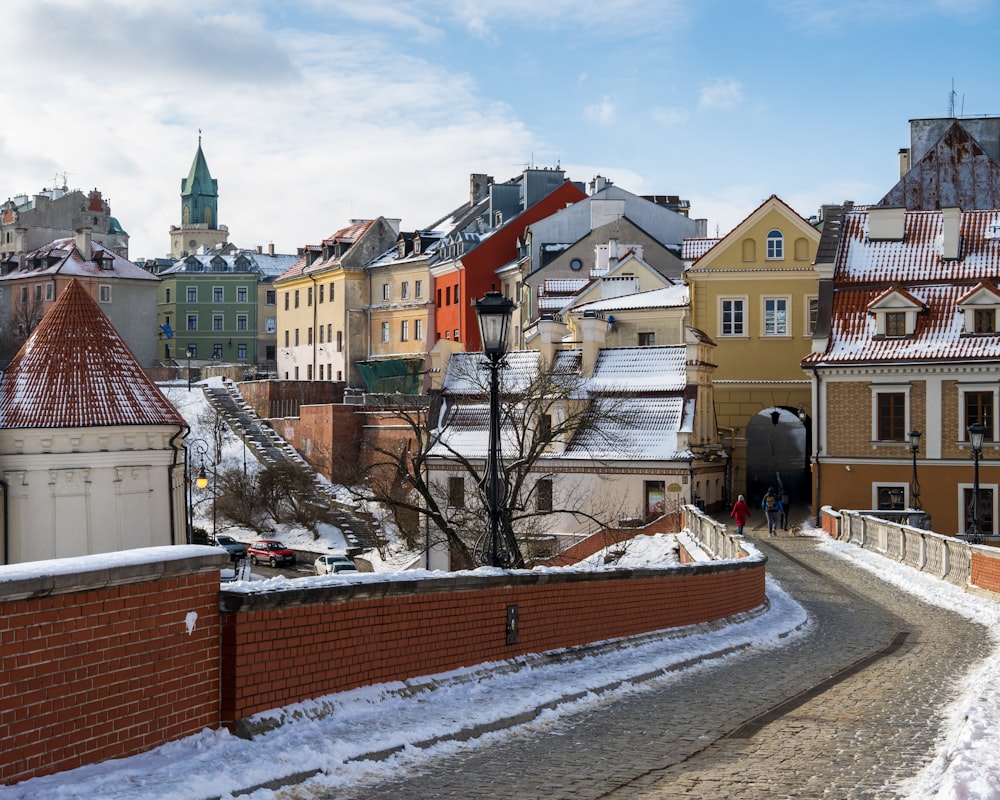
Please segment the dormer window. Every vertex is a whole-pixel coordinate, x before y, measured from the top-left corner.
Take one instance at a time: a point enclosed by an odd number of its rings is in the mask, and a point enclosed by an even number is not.
[[[957,310],[963,314],[964,328],[964,335],[994,335],[998,332],[997,325],[997,314],[1000,309],[1000,290],[991,284],[980,283],[957,301]]]
[[[400,238],[397,245],[397,258],[404,258],[406,251],[406,244],[404,239]]]
[[[914,335],[916,328],[917,315],[927,309],[926,305],[911,293],[901,288],[894,288],[886,291],[869,304],[868,310],[876,319],[876,335],[888,338],[898,338]]]

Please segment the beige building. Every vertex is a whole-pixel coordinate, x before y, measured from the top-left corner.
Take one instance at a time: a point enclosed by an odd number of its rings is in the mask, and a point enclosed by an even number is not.
[[[808,464],[811,443],[807,423],[812,414],[810,384],[800,367],[801,358],[810,351],[818,310],[818,273],[813,265],[821,233],[774,194],[722,239],[686,243],[690,263],[685,273],[691,292],[692,325],[713,338],[718,345],[713,354],[717,368],[714,375],[716,416],[723,440],[731,450],[730,498],[742,492],[756,502],[769,485],[787,490],[793,503],[806,503],[809,497]]]

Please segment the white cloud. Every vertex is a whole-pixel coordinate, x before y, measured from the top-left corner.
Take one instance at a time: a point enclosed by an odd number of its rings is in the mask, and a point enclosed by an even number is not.
[[[601,125],[608,125],[614,123],[616,119],[616,109],[612,99],[608,96],[604,96],[600,102],[586,107],[584,111],[585,117],[591,121]]]
[[[690,114],[684,109],[659,106],[651,109],[651,117],[657,124],[666,127],[670,127],[681,124],[688,120]]]
[[[732,79],[715,79],[704,85],[701,90],[699,100],[699,107],[706,109],[731,110],[742,101],[742,87],[739,81]]]

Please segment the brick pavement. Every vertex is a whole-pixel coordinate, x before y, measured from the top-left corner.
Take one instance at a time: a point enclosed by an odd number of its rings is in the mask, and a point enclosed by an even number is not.
[[[815,623],[808,634],[777,650],[747,652],[701,669],[653,682],[586,712],[481,740],[463,752],[415,766],[399,779],[323,797],[407,800],[411,798],[625,799],[734,798],[749,800],[784,798],[836,798],[842,800],[896,797],[895,784],[917,773],[933,756],[945,706],[958,695],[954,680],[989,652],[988,642],[981,627],[951,612],[923,604],[867,572],[819,551],[811,538],[783,535],[759,540],[769,557],[768,572],[808,610]]]

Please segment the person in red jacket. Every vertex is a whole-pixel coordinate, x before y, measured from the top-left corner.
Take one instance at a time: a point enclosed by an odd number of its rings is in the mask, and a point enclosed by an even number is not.
[[[737,534],[742,536],[746,522],[750,512],[749,507],[745,500],[744,496],[740,494],[737,501],[734,505],[730,515],[735,521],[737,528]]]

